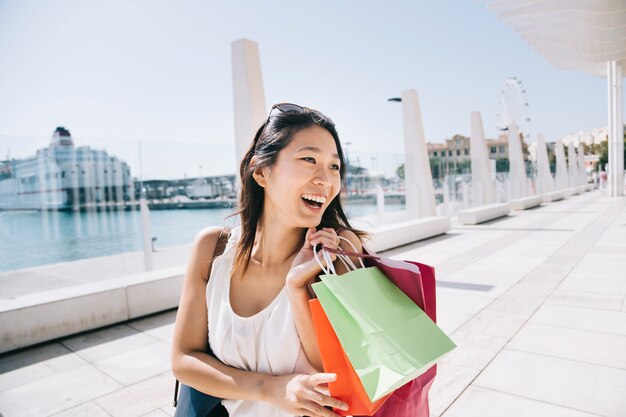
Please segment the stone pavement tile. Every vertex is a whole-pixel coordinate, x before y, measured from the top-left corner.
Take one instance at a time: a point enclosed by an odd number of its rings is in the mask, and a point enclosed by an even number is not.
[[[441,310],[438,305],[438,309],[440,312],[437,317],[437,324],[448,336],[460,327],[469,320],[472,316],[467,314],[453,313]]]
[[[475,332],[456,331],[449,336],[457,346],[456,348],[444,356],[440,361],[453,365],[480,371],[488,364],[491,359],[507,344],[508,338],[490,336]]]
[[[521,327],[527,320],[526,316],[519,314],[506,313],[497,311],[491,311],[487,309],[482,311],[460,327],[459,330],[464,332],[473,333],[473,332],[495,337],[500,337],[508,339],[512,337]]]
[[[598,240],[595,246],[599,248],[605,249],[609,249],[613,247],[618,248],[626,248],[626,242],[624,242],[624,237],[626,234],[626,227],[621,227],[615,223],[619,223],[619,219],[615,219],[613,227],[605,232],[602,237]]]
[[[445,411],[448,407],[471,382],[477,375],[478,371],[444,363],[437,364],[437,375],[429,392],[429,404],[431,415],[438,416]]]
[[[512,287],[510,292],[520,295],[525,295],[543,298],[547,298],[558,286],[565,275],[560,275],[555,272],[551,274],[544,274],[538,271],[528,275],[522,280]]]
[[[90,401],[73,408],[54,415],[53,417],[110,417],[112,416],[96,403]]]
[[[519,314],[528,317],[537,310],[537,309],[543,302],[544,298],[527,295],[518,293],[522,291],[515,291],[518,287],[514,287],[488,306],[486,310],[490,311],[494,311],[512,314]]]
[[[34,381],[56,374],[51,368],[42,363],[37,363],[35,364],[26,366],[6,373],[0,374],[0,391],[5,391],[12,388]]]
[[[96,362],[112,356],[154,343],[158,340],[126,325],[117,325],[92,331],[68,338],[62,340],[62,344],[90,363]]]
[[[593,332],[600,332],[626,335],[626,315],[620,312],[563,306],[550,304],[543,304],[529,322],[532,323],[563,327],[583,330]]]
[[[574,228],[561,228],[549,226],[533,232],[529,237],[523,241],[528,242],[544,243],[562,245],[568,241],[576,234],[577,230]]]
[[[597,415],[551,404],[479,387],[472,385],[451,405],[441,417],[527,417],[531,416],[570,417],[596,417]]]
[[[556,285],[562,281],[571,271],[574,262],[570,263],[555,262],[553,257],[547,259],[544,263],[538,266],[525,276],[523,282],[547,283]]]
[[[22,350],[12,353],[7,353],[0,356],[0,391],[4,391],[15,387],[53,375],[59,372],[67,371],[86,364],[86,362],[59,343],[50,343]]]
[[[547,255],[539,254],[531,256],[513,255],[504,255],[496,252],[487,256],[482,259],[484,262],[493,263],[504,263],[511,266],[520,264],[525,265],[532,265],[536,266],[542,263],[547,259]]]
[[[506,261],[500,261],[492,260],[495,258],[483,258],[467,266],[469,266],[484,270],[494,270],[501,273],[503,272],[508,274],[512,273],[516,278],[525,276],[537,267],[536,263],[530,262],[523,262],[512,265],[512,264]]]
[[[585,291],[558,287],[546,301],[546,303],[560,305],[575,307],[590,308],[606,310],[619,311],[622,307],[625,296],[621,295],[615,295],[603,294],[592,291]]]
[[[77,368],[57,374],[4,391],[0,392],[0,413],[8,417],[15,417],[48,416],[66,410],[122,388],[120,384],[88,364]]]
[[[474,266],[467,266],[465,268],[442,277],[436,278],[440,281],[486,285],[495,286],[488,294],[491,297],[497,297],[509,287],[519,281],[524,276],[521,274],[508,274],[505,268],[499,270],[491,269],[487,267],[482,267],[478,268]]]
[[[547,245],[548,248],[552,249],[561,247],[569,241],[578,231],[572,228],[570,229],[562,229],[550,228],[554,230],[546,229],[536,229],[521,241],[524,245],[537,246]],[[537,251],[534,256],[549,256],[550,252],[545,252]],[[533,253],[525,253],[528,255]]]
[[[149,345],[103,359],[92,364],[93,365],[125,386],[127,386],[162,373],[170,369],[170,355],[171,349],[170,345],[164,342],[159,341]]]
[[[605,279],[601,278],[601,274],[595,277],[589,277],[569,276],[562,282],[561,287],[567,289],[571,289],[596,292],[597,293],[626,295],[626,277],[622,279]],[[624,274],[626,274],[626,269],[624,269]]]
[[[476,291],[449,291],[444,288],[437,290],[437,307],[438,311],[472,315],[476,313],[493,301],[493,298],[488,296],[482,295],[484,293]]]
[[[387,251],[382,254],[393,259],[404,260],[414,260],[435,267],[450,258],[451,254],[446,252],[446,250],[436,251],[428,251],[419,249],[421,250],[415,250],[404,252],[399,253],[393,256],[389,256]]]
[[[157,409],[143,415],[142,417],[167,417],[170,415],[160,409]]]
[[[156,338],[167,342],[171,342],[173,335],[174,324],[176,316],[177,310],[176,309],[149,316],[145,318],[134,320],[128,323],[129,327],[136,329]]]
[[[617,268],[623,271],[626,266],[626,256],[617,256],[613,253],[595,252],[588,252],[581,261],[581,264],[590,265],[598,265]]]
[[[594,259],[594,260],[589,259],[589,253],[577,264],[578,267],[585,268],[592,270],[593,274],[590,276],[596,277],[607,274],[611,274],[611,271],[621,271],[622,273],[617,275],[619,276],[615,279],[623,279],[624,276],[623,273],[626,270],[626,256],[624,260],[621,259],[610,262],[603,260]],[[613,254],[611,256],[615,258],[622,258],[618,256]]]
[[[574,276],[582,278],[590,278],[613,279],[617,280],[624,279],[625,275],[624,273],[624,269],[609,267],[611,266],[586,266],[579,263],[572,270],[568,276]]]
[[[96,402],[108,412],[112,417],[137,417],[158,409],[171,403],[175,380],[174,375],[170,372],[164,373],[97,399]]]
[[[174,416],[175,414],[176,409],[172,404],[170,400],[170,403],[167,405],[160,408],[160,410],[164,411],[168,416]]]
[[[600,253],[608,253],[613,254],[617,256],[622,255],[626,252],[626,243],[617,244],[617,242],[611,243],[613,242],[608,242],[605,244],[599,244],[597,241],[593,248],[591,248],[589,252]],[[620,237],[623,241],[624,237],[623,236]]]
[[[527,243],[522,241],[509,245],[498,251],[499,254],[503,255],[518,256],[516,255],[525,256],[536,256],[540,254],[544,256],[548,256],[558,250],[563,245],[551,243],[540,244],[534,243]]]
[[[505,348],[477,378],[474,385],[575,409],[604,416],[623,416],[626,408],[626,396],[616,394],[626,392],[626,370],[612,368],[518,351],[511,351]]]
[[[523,327],[509,343],[507,349],[516,350],[540,354],[622,369],[626,370],[626,336],[606,333],[593,333],[588,331],[533,324],[529,323]]]

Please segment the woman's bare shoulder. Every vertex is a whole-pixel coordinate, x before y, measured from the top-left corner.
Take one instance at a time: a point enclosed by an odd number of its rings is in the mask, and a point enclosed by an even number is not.
[[[195,251],[204,258],[211,259],[220,235],[224,230],[224,228],[217,226],[211,226],[203,229],[198,232],[194,240],[193,246],[193,250]]]

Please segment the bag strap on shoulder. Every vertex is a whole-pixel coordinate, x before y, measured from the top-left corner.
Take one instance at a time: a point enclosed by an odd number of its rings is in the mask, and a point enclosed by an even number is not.
[[[212,260],[223,254],[231,233],[231,229],[225,226],[220,233],[214,251],[213,255]]]

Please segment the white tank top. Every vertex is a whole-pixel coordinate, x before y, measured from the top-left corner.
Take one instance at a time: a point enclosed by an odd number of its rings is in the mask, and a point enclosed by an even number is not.
[[[206,290],[208,318],[208,337],[210,346],[215,356],[225,364],[240,369],[275,375],[284,375],[294,373],[314,373],[315,371],[306,358],[298,336],[285,286],[276,297],[265,309],[250,317],[241,317],[234,312],[230,303],[230,277],[237,243],[241,229],[233,228],[223,254],[214,260],[210,277]],[[228,411],[230,417],[288,417],[290,414],[266,402],[237,400],[223,400],[222,403]]]

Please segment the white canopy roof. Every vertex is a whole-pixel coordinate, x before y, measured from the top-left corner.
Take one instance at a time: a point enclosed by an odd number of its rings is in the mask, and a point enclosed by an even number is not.
[[[488,7],[497,13],[498,17],[517,32],[552,65],[558,69],[571,69],[580,70],[598,76],[607,77],[607,62],[616,61],[618,66],[626,67],[626,0],[491,0]]]

